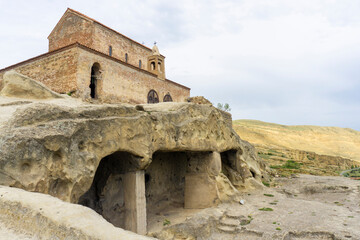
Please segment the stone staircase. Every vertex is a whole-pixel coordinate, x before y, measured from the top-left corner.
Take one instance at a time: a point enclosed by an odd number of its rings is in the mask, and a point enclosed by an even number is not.
[[[241,230],[241,226],[246,224],[249,220],[244,216],[240,213],[235,211],[229,211],[225,212],[221,219],[219,221],[217,227],[220,232],[229,233],[231,233],[230,234],[239,232]]]

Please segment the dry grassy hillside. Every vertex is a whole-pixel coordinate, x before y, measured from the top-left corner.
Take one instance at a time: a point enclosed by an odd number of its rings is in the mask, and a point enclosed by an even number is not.
[[[289,126],[263,122],[255,120],[235,120],[233,123],[234,130],[239,134],[241,138],[248,141],[256,146],[263,147],[270,149],[293,149],[306,151],[324,155],[337,156],[351,159],[360,162],[360,132],[348,128],[330,127],[308,126]]]

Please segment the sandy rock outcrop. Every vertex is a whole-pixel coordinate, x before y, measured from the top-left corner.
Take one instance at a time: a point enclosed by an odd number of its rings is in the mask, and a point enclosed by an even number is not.
[[[196,97],[191,97],[187,98],[187,102],[190,102],[198,104],[205,104],[212,105],[212,104],[209,100],[202,96],[194,96]]]
[[[0,92],[0,96],[15,97],[19,98],[32,99],[44,99],[59,98],[63,98],[61,95],[51,90],[43,84],[30,78],[15,71],[9,71],[4,74],[2,83],[2,87]]]
[[[232,200],[239,191],[262,187],[261,179],[266,177],[266,166],[257,156],[253,147],[238,136],[231,127],[222,112],[212,106],[192,103],[164,103],[147,105],[105,104],[100,105],[84,103],[67,98],[37,101],[20,102],[16,99],[0,98],[0,104],[5,101],[4,107],[8,113],[0,117],[0,184],[48,194],[68,202],[81,204],[90,207],[116,226],[128,229],[134,229],[126,225],[129,216],[127,188],[131,173],[142,172],[145,184],[146,209],[149,219],[166,210],[176,207],[193,209],[213,206],[222,201]],[[197,199],[201,194],[202,200]]]
[[[154,239],[143,236],[115,227],[89,208],[74,204],[67,203],[48,195],[37,193],[31,193],[20,189],[0,186],[0,220],[7,228],[16,229],[16,233],[29,235],[36,239],[79,239],[96,240],[100,239],[105,240],[147,240]],[[6,236],[2,236],[1,239],[7,240]]]
[[[29,104],[21,105],[0,129],[0,170],[0,184],[22,188],[26,190],[47,193],[69,202],[76,202],[90,187],[100,160],[118,151],[130,153],[136,169],[146,169],[152,161],[153,154],[158,151],[166,151],[170,152],[183,151],[203,152],[210,151],[224,152],[231,150],[235,153],[234,158],[226,163],[237,172],[242,185],[246,185],[246,180],[253,177],[250,170],[256,173],[259,179],[262,175],[263,167],[250,145],[240,139],[238,135],[225,124],[221,114],[216,108],[203,105],[187,103],[163,103],[155,105],[143,105],[143,111],[136,110],[133,106],[117,105],[85,105],[78,107],[67,107],[55,104],[34,102]]]

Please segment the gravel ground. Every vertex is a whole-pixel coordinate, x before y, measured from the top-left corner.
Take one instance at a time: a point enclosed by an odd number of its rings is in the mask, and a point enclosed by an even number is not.
[[[271,240],[275,239],[284,240],[360,240],[360,181],[342,177],[335,177],[303,175],[291,178],[281,178],[275,179],[277,186],[273,188],[266,188],[242,194],[238,197],[244,201],[243,205],[238,202],[221,204],[215,208],[207,209],[196,214],[183,223],[175,224],[153,235],[162,239],[171,239],[167,236],[173,234],[183,237],[178,239],[186,239],[190,236],[198,240],[236,240],[240,239],[253,240]]]

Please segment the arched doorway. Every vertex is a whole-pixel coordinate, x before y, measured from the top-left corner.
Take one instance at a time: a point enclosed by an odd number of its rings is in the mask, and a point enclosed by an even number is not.
[[[97,98],[97,80],[99,79],[100,71],[100,65],[98,63],[94,63],[91,69],[91,73],[90,86],[89,84],[90,90],[90,94],[91,98]]]
[[[164,96],[163,101],[164,102],[173,102],[171,95],[168,93]]]
[[[148,94],[147,101],[148,104],[159,103],[159,98],[157,92],[154,90],[150,90]]]

